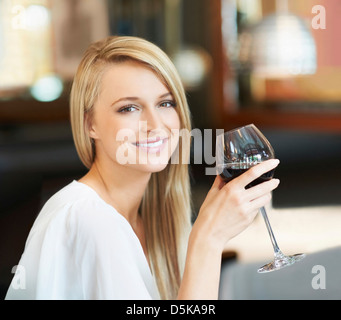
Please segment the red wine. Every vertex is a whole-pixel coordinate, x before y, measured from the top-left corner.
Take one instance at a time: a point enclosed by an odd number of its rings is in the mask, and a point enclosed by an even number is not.
[[[235,163],[233,164],[226,164],[223,168],[222,173],[221,171],[220,175],[226,183],[230,181],[244,173],[253,166],[249,164],[240,163],[242,164]],[[246,186],[246,188],[249,188],[257,185],[263,182],[271,180],[273,178],[275,169],[274,169],[270,171],[260,176],[260,177],[256,179]]]

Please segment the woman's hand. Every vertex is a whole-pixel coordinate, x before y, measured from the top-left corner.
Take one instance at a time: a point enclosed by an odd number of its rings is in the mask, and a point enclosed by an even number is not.
[[[188,245],[186,261],[184,273],[178,296],[179,299],[217,299],[220,279],[221,255],[224,249],[226,242],[248,227],[255,217],[260,207],[264,206],[271,200],[271,191],[275,189],[279,183],[279,179],[274,179],[260,184],[248,189],[244,188],[250,183],[262,175],[274,169],[279,164],[279,160],[268,160],[253,167],[243,174],[229,182],[225,184],[221,177],[217,176],[200,210],[191,232]]]
[[[204,237],[203,241],[213,241],[214,246],[223,249],[227,241],[233,238],[249,226],[254,219],[259,209],[269,203],[271,199],[271,192],[279,185],[279,180],[275,179],[265,182],[248,189],[244,188],[250,183],[262,175],[274,169],[279,164],[279,160],[273,159],[261,163],[253,167],[240,176],[225,184],[222,178],[218,174],[200,210],[192,231],[197,236]]]

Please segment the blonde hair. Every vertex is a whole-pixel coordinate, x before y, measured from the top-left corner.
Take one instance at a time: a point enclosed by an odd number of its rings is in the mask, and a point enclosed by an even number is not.
[[[187,163],[174,164],[170,162],[165,169],[160,172],[153,173],[146,189],[140,208],[140,213],[144,223],[147,247],[153,273],[162,299],[175,299],[181,282],[184,265],[191,222],[190,184]],[[75,76],[71,91],[70,106],[71,125],[76,148],[81,160],[86,167],[90,168],[96,156],[94,143],[89,136],[86,123],[86,118],[91,116],[93,107],[100,92],[102,76],[107,66],[129,60],[134,60],[152,69],[158,77],[171,92],[175,100],[180,121],[180,128],[191,131],[190,114],[183,86],[176,70],[168,56],[157,46],[143,39],[135,37],[118,37],[112,36],[92,44],[85,53]],[[180,159],[185,159],[189,157],[190,141],[180,138],[177,150]]]

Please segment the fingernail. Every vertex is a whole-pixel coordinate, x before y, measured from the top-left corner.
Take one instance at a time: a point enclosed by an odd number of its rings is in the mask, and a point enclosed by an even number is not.
[[[277,186],[280,182],[280,180],[279,179],[273,179],[276,183],[277,181]]]

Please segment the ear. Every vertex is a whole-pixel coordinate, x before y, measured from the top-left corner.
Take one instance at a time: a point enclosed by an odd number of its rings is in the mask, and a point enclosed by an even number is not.
[[[87,112],[85,115],[84,122],[85,128],[90,138],[95,139],[97,139],[98,138],[96,130],[92,120],[91,121],[91,117]]]

